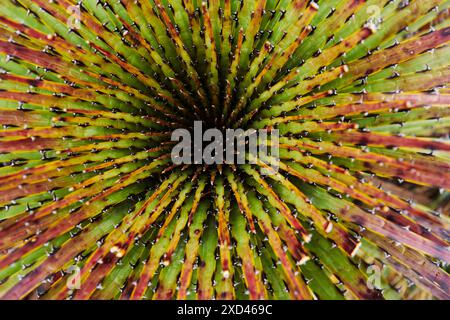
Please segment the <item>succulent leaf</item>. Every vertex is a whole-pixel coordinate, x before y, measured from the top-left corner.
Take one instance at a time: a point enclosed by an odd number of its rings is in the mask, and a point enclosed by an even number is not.
[[[0,11],[0,255],[0,299],[450,299],[450,140],[450,46],[450,1],[444,0],[222,0],[195,1],[189,0],[2,0]],[[247,164],[174,164],[171,159],[171,133],[176,129],[193,130],[195,120],[210,128],[280,131],[279,143],[272,139],[258,140],[258,145],[279,147],[278,171],[271,169],[274,157],[256,159],[246,152]]]

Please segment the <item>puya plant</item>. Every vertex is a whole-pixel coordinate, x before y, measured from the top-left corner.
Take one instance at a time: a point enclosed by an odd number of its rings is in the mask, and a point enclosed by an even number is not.
[[[208,0],[2,0],[0,8],[0,253],[0,299],[449,299],[449,271],[450,109],[449,79],[450,41],[449,1],[435,0]],[[210,128],[279,130],[279,170],[263,176],[272,159],[243,164],[173,164],[170,155],[174,145],[170,133],[179,128],[192,129],[195,120]]]

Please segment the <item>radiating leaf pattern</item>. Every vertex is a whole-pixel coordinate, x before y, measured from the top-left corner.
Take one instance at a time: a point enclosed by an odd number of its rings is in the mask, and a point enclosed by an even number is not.
[[[450,50],[449,1],[435,0],[208,0],[0,0],[0,299],[450,299],[449,289],[450,111]],[[213,128],[280,129],[280,171],[268,176],[261,174],[266,162],[242,165],[174,165],[171,160],[171,132],[178,128],[191,128],[196,119]],[[67,284],[77,275],[81,286],[74,288]]]

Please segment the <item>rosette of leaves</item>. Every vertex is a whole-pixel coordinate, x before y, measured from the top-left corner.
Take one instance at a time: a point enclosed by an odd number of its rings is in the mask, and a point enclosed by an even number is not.
[[[0,297],[4,299],[449,299],[449,234],[450,146],[448,139],[450,125],[449,12],[450,1],[432,0],[315,0],[206,0],[1,0],[0,15]],[[263,176],[260,170],[268,167],[266,160],[244,165],[174,165],[171,161],[171,132],[178,128],[191,128],[196,119],[213,128],[279,129],[279,171]]]

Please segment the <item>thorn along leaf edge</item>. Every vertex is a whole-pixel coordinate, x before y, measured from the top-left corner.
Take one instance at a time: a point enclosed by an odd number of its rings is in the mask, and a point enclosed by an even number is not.
[[[449,1],[433,0],[221,0],[197,1],[183,0],[1,0],[0,19],[0,299],[449,299],[450,125],[450,50]],[[171,133],[177,129],[191,130],[195,121],[202,121],[205,128],[230,129],[279,130],[279,171],[262,175],[269,163],[257,160],[251,163],[214,165],[173,164]]]

